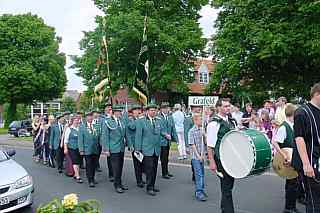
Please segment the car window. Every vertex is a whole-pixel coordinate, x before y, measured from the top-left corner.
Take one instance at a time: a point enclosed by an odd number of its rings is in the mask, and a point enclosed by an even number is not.
[[[21,125],[21,121],[13,121],[9,126],[9,128],[16,127],[20,127]]]
[[[8,158],[6,154],[2,151],[0,151],[0,162],[7,160],[8,160]]]

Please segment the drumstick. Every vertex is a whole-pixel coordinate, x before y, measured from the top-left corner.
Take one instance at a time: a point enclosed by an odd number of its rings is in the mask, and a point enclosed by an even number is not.
[[[220,178],[224,178],[223,173],[222,173],[217,170],[216,171],[216,175],[220,177]]]

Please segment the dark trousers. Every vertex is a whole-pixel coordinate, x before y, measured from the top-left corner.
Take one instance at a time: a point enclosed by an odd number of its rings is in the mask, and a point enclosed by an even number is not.
[[[220,181],[221,193],[221,202],[220,204],[222,213],[234,213],[234,208],[232,192],[234,185],[234,183],[235,179],[227,174],[225,170],[224,170],[220,161],[220,160],[215,157],[215,163],[216,161],[218,171],[222,173],[223,174],[223,178],[220,178],[219,176]]]
[[[134,156],[134,152],[132,152],[133,165],[134,165],[135,176],[136,178],[137,184],[141,184],[142,182],[142,178],[143,164]]]
[[[64,151],[60,146],[56,151],[56,161],[58,169],[58,170],[62,170],[63,169],[64,155]]]
[[[303,182],[305,187],[306,193],[307,202],[306,209],[306,213],[320,213],[320,177],[318,174],[318,178],[311,178],[304,176],[303,177]]]
[[[97,158],[98,160],[97,165],[97,169],[100,169],[100,162],[99,162],[102,151],[102,147],[99,143],[98,145],[98,153]]]
[[[124,152],[119,152],[121,153],[111,153],[110,158],[112,166],[114,177],[114,187],[117,188],[122,186],[122,174],[124,162]]]
[[[85,158],[86,166],[86,175],[89,183],[90,183],[94,182],[95,178],[95,172],[97,164],[97,155],[85,155],[84,158]]]
[[[154,154],[153,156],[144,156],[143,162],[144,170],[146,174],[147,191],[148,190],[153,190],[155,185],[156,179],[157,174],[158,160],[159,157]]]
[[[112,164],[110,156],[107,156],[107,160],[108,174],[109,177],[114,177],[113,168],[112,169]]]
[[[161,146],[161,150],[160,157],[162,172],[162,176],[165,176],[169,174],[168,167],[169,157],[170,147],[169,145],[167,146]]]
[[[285,188],[285,208],[291,210],[296,208],[296,203],[298,192],[298,178],[294,178],[296,179],[290,179],[292,180],[287,179],[286,181]]]

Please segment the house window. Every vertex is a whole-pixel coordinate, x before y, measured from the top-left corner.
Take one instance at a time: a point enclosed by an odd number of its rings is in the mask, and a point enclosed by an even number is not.
[[[199,69],[199,83],[202,84],[208,84],[209,80],[209,75],[208,66],[205,64],[201,64],[200,68]]]

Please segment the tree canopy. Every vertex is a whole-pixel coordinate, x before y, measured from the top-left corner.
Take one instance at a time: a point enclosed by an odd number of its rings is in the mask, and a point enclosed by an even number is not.
[[[61,110],[65,112],[76,112],[77,109],[76,102],[72,97],[65,97],[62,99],[61,106]]]
[[[94,31],[86,32],[80,43],[81,48],[84,52],[83,56],[74,57],[75,66],[78,70],[78,75],[85,79],[85,83],[91,91],[102,79],[107,77],[106,63],[97,67],[97,61],[101,55],[102,43],[102,37],[105,36],[107,43],[112,84],[112,89],[116,90],[122,85],[131,86],[135,80],[136,76],[135,74],[138,57],[142,41],[145,15],[148,15],[147,30],[147,41],[150,65],[149,70],[149,90],[151,93],[158,90],[169,91],[188,92],[186,82],[193,80],[192,74],[193,60],[204,48],[207,41],[202,38],[202,33],[198,23],[199,11],[203,5],[207,4],[208,0],[179,1],[173,0],[156,0],[152,1],[136,0],[116,0],[112,1],[102,0],[95,0],[96,6],[104,12],[105,16],[96,16],[97,27]]]
[[[46,101],[61,96],[66,87],[65,60],[65,55],[59,51],[59,45],[61,38],[57,37],[54,28],[46,25],[42,19],[35,15],[29,14],[20,15],[0,15],[0,103],[11,103],[9,118],[14,119],[16,110],[17,103],[31,103],[35,100]]]
[[[221,9],[215,24],[217,32],[213,39],[213,52],[218,62],[214,74],[207,91],[209,93],[218,89],[225,82],[225,88],[224,92],[230,92],[236,94],[240,91],[252,97],[259,96],[268,96],[268,90],[275,96],[284,95],[289,97],[302,96],[307,96],[310,88],[313,83],[320,80],[319,72],[320,68],[320,1],[296,1],[274,0],[215,0],[213,5]]]

